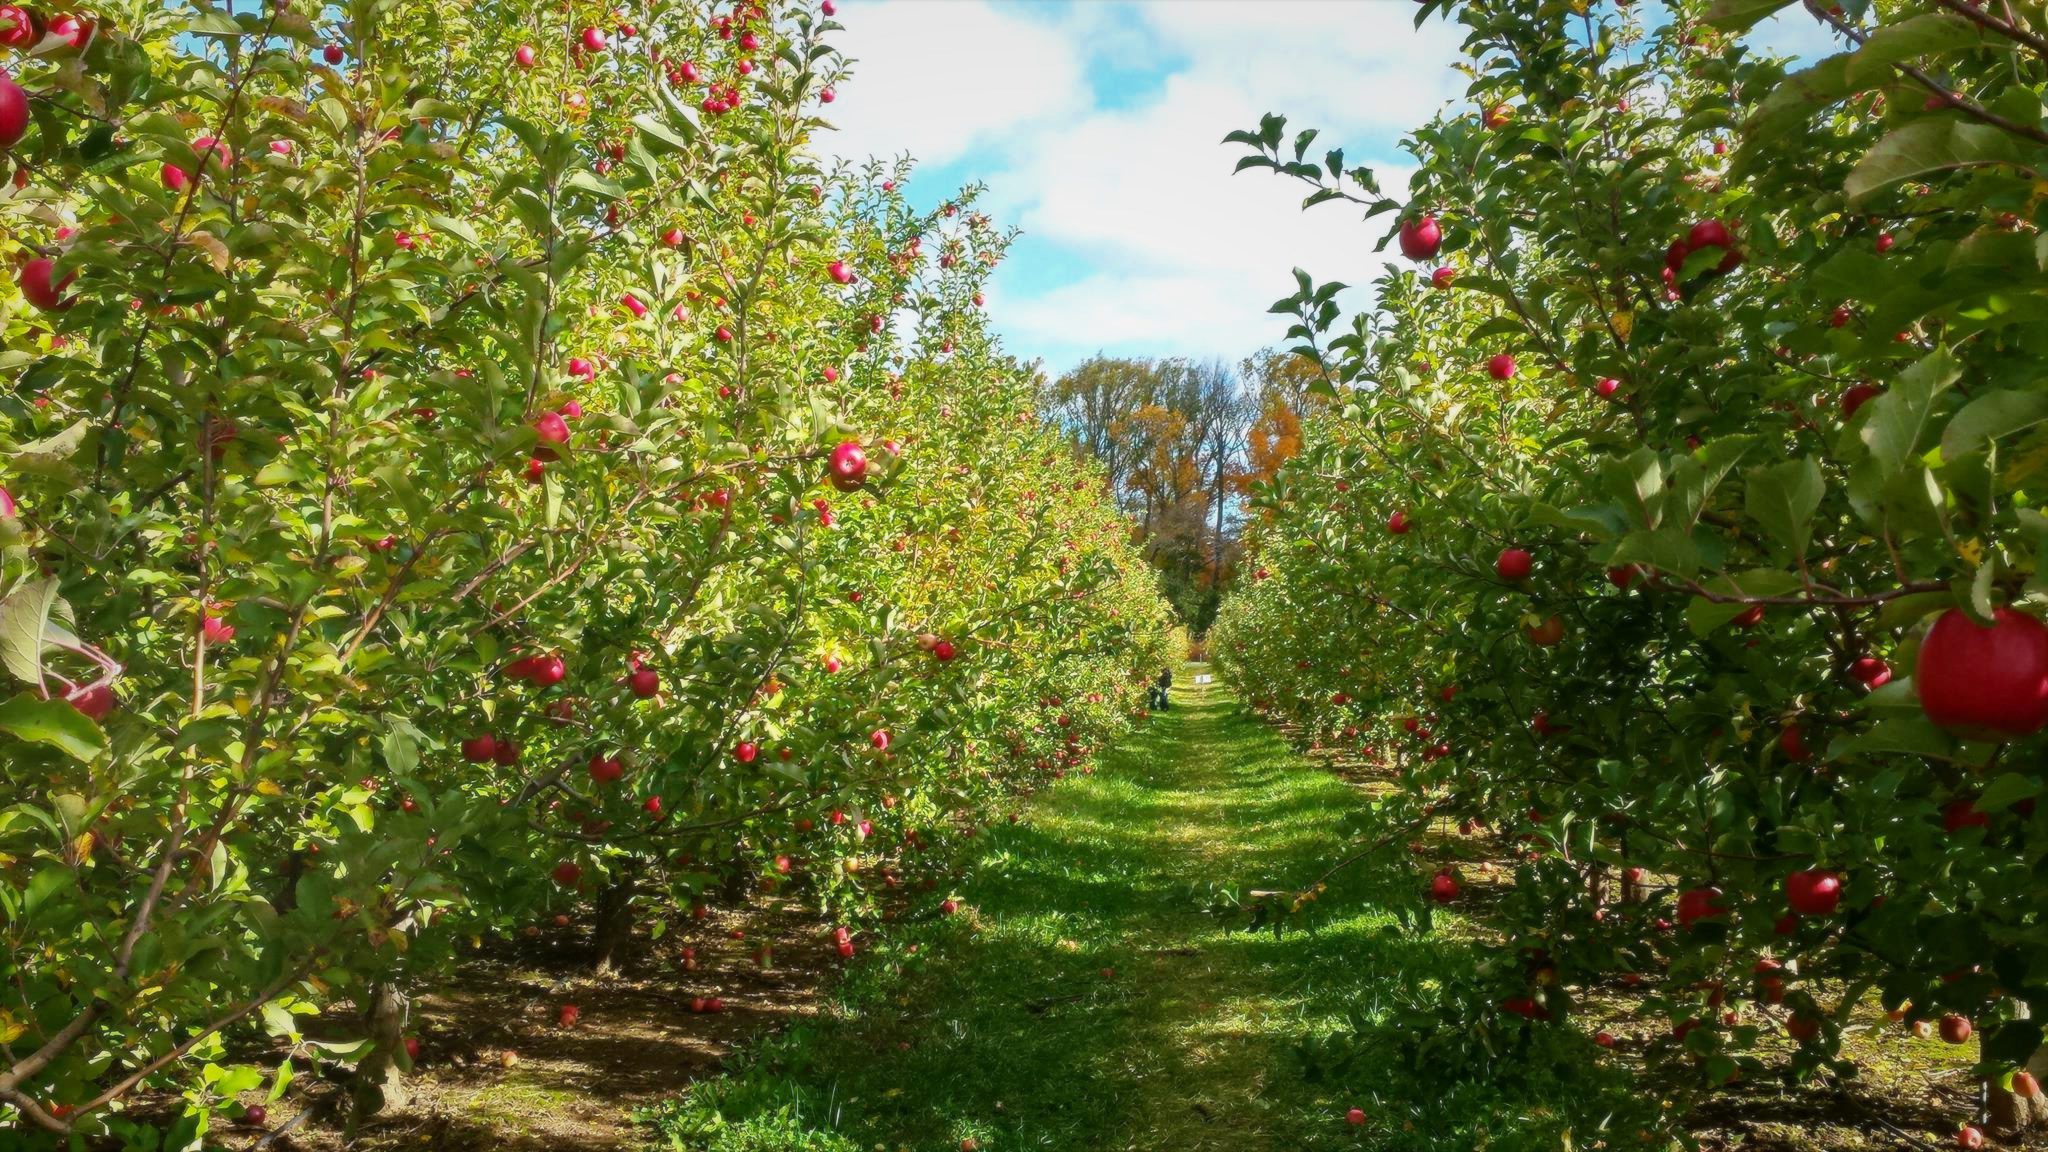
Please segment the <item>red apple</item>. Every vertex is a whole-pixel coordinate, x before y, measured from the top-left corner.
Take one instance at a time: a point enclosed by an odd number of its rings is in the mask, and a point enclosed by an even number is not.
[[[1547,648],[1556,645],[1564,638],[1566,627],[1560,616],[1552,614],[1539,623],[1525,628],[1525,634],[1534,646]]]
[[[1810,751],[1805,745],[1802,731],[1796,723],[1789,724],[1780,731],[1777,742],[1781,754],[1789,761],[1803,761],[1809,757]]]
[[[1511,547],[1502,550],[1497,557],[1496,571],[1500,579],[1509,583],[1519,582],[1528,578],[1532,572],[1533,558],[1532,553],[1520,548]]]
[[[1397,535],[1405,534],[1410,530],[1411,524],[1408,514],[1404,511],[1396,511],[1389,518],[1387,522],[1387,530],[1391,533]]]
[[[1951,608],[1940,617],[1922,644],[1913,680],[1924,712],[1933,723],[1969,734],[1994,738],[2030,735],[2048,724],[2048,628],[2033,617],[2007,608],[1997,608],[1992,626],[1980,626],[1959,608]]]
[[[1840,901],[1842,892],[1841,876],[1835,872],[1823,870],[1803,870],[1790,873],[1785,880],[1786,900],[1794,912],[1803,916],[1826,916],[1835,913]]]
[[[265,1125],[267,1121],[267,1108],[261,1104],[255,1104],[244,1107],[242,1117],[244,1122],[249,1125],[260,1127]]]
[[[0,5],[0,47],[21,48],[31,45],[36,37],[35,19],[26,9],[14,4]]]
[[[25,135],[31,119],[29,102],[26,92],[10,77],[0,73],[0,151],[8,150],[15,146]]]
[[[48,26],[49,34],[67,42],[72,51],[83,51],[91,41],[96,25],[91,21],[66,12],[51,19]]]
[[[852,283],[856,277],[851,267],[843,260],[834,260],[828,266],[827,270],[830,277],[835,283],[843,285]]]
[[[1958,1128],[1955,1140],[1957,1147],[1966,1150],[1977,1150],[1983,1147],[1985,1140],[1983,1132],[1974,1125],[1966,1124]]]
[[[736,760],[743,764],[751,764],[757,759],[759,752],[758,745],[750,741],[742,741],[734,746],[733,755]]]
[[[113,709],[117,701],[111,688],[104,684],[74,687],[64,699],[77,711],[95,722],[103,720]]]
[[[493,760],[497,753],[497,741],[491,733],[485,733],[462,741],[460,747],[463,759],[473,763],[484,763]]]
[[[515,50],[514,57],[515,64],[522,69],[531,69],[536,64],[536,54],[532,45],[522,44]]]
[[[1721,891],[1714,888],[1696,888],[1681,892],[1677,904],[1677,912],[1680,925],[1688,928],[1701,920],[1725,916],[1726,908],[1721,903]]]
[[[1946,805],[1943,811],[1943,825],[1946,832],[1952,835],[1968,827],[1990,827],[1990,816],[1976,809],[1972,800],[1965,798],[1959,798]]]
[[[1939,1034],[1944,1041],[1952,1045],[1959,1045],[1968,1041],[1973,1031],[1970,1020],[1960,1015],[1950,1014],[1943,1016],[1939,1022]]]
[[[1438,872],[1432,879],[1429,892],[1431,900],[1439,904],[1447,905],[1455,901],[1460,894],[1460,886],[1455,876],[1446,870]]]
[[[1489,359],[1487,366],[1488,373],[1493,379],[1504,381],[1510,379],[1515,375],[1517,367],[1514,357],[1504,353],[1495,355]]]
[[[660,684],[659,674],[653,669],[643,666],[634,668],[628,675],[627,685],[634,696],[644,700],[658,695]]]
[[[588,764],[588,774],[593,781],[600,784],[607,784],[622,778],[624,770],[622,761],[617,758],[606,758],[600,753],[593,753]]]
[[[1888,664],[1881,659],[1865,656],[1852,662],[1849,671],[1851,677],[1858,682],[1873,689],[1882,686],[1892,679],[1892,671]]]
[[[1851,386],[1843,391],[1839,399],[1839,407],[1843,420],[1850,419],[1863,404],[1881,394],[1884,389],[1873,383],[1865,382]]]
[[[583,48],[590,52],[603,52],[608,46],[608,39],[602,30],[593,26],[586,26],[580,34],[580,41]]]
[[[565,860],[558,863],[550,874],[553,881],[559,886],[566,888],[574,888],[580,880],[582,873],[579,865],[572,861]]]
[[[1399,231],[1399,246],[1404,256],[1413,261],[1427,260],[1435,256],[1440,249],[1442,238],[1441,226],[1433,215],[1424,215],[1417,220],[1402,222]]]
[[[857,490],[863,484],[867,476],[868,462],[863,448],[856,441],[844,441],[835,447],[830,456],[829,477],[834,486],[843,491]]]
[[[76,300],[64,296],[64,292],[76,275],[68,272],[61,280],[53,281],[54,260],[48,257],[37,257],[23,263],[18,276],[18,286],[23,296],[30,304],[43,311],[56,312],[69,309]]]
[[[1353,1107],[1346,1112],[1346,1123],[1355,1127],[1364,1125],[1367,1119],[1366,1114],[1361,1108]]]
[[[1446,266],[1435,269],[1431,275],[1431,283],[1433,287],[1440,290],[1449,288],[1455,280],[1457,274],[1454,268]]]
[[[1602,377],[1597,380],[1594,387],[1596,394],[1603,399],[1611,399],[1618,393],[1620,386],[1620,381],[1612,377]]]
[[[557,1018],[558,1026],[564,1029],[574,1028],[580,1020],[580,1009],[574,1004],[564,1004],[558,1009]]]

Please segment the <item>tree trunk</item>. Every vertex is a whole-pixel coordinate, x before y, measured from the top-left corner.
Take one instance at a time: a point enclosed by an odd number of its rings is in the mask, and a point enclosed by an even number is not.
[[[635,892],[638,870],[637,865],[629,865],[620,870],[616,878],[600,893],[597,904],[594,943],[593,968],[596,975],[610,976],[621,967],[625,950],[629,943],[633,922],[631,905]]]
[[[2048,1129],[2048,1093],[2037,1087],[2030,1099],[2000,1088],[1995,1081],[1985,1084],[1985,1098],[1989,1128],[1992,1133],[2005,1137],[2016,1136],[2026,1132]],[[2035,1051],[2024,1068],[2039,1081],[2048,1080],[2048,1046]],[[2030,1018],[2027,1004],[2020,1003],[2017,1010],[2021,1019]],[[1984,1035],[1980,1033],[1980,1055]]]
[[[1212,561],[1211,587],[1220,593],[1223,573],[1224,559],[1225,467],[1228,454],[1219,454],[1216,466],[1214,489],[1215,515]]]
[[[297,887],[305,869],[305,856],[302,851],[294,850],[287,854],[279,870],[278,881],[278,892],[272,901],[274,910],[281,915],[297,908]]]
[[[363,1014],[368,1053],[358,1062],[352,1092],[353,1102],[352,1129],[355,1121],[390,1110],[403,1109],[411,1100],[400,1062],[408,1013],[408,1003],[400,987],[395,982],[381,981],[370,988]]]
[[[721,887],[720,898],[723,903],[736,906],[745,902],[753,888],[757,877],[755,871],[743,862],[736,861],[731,872],[725,878]]]

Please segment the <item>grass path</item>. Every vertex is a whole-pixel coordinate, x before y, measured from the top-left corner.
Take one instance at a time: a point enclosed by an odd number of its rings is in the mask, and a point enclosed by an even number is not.
[[[971,1137],[984,1150],[1221,1152],[1423,1146],[1467,1147],[1504,1108],[1546,1130],[1542,1085],[1518,1106],[1479,1085],[1419,1089],[1389,1051],[1302,1051],[1302,1043],[1349,1031],[1347,1013],[1384,1004],[1392,989],[1424,983],[1448,964],[1470,970],[1477,958],[1453,936],[1405,934],[1357,891],[1330,893],[1342,916],[1310,933],[1245,932],[1243,915],[1222,919],[1204,911],[1216,887],[1292,889],[1312,882],[1342,851],[1359,792],[1293,753],[1275,732],[1244,714],[1219,686],[1176,689],[1176,707],[1103,759],[1098,775],[1064,781],[1028,807],[1022,823],[998,830],[961,885],[962,914],[907,927],[846,979],[829,1019],[769,1041],[733,1073],[695,1088],[662,1122],[675,1147],[708,1152],[954,1150]],[[1373,1116],[1364,1129],[1346,1126],[1343,1113],[1356,1104]]]

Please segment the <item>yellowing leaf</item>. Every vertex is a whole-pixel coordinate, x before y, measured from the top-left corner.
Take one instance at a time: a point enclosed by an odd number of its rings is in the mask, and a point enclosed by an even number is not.
[[[10,1044],[26,1032],[26,1024],[15,1019],[11,1014],[4,1010],[0,1010],[0,1044]]]
[[[183,243],[199,249],[218,272],[226,272],[231,264],[231,256],[225,244],[209,233],[202,231],[194,231],[183,238]]]
[[[1623,341],[1627,341],[1632,333],[1633,323],[1633,312],[1624,310],[1615,312],[1610,318],[1611,326],[1618,337]]]

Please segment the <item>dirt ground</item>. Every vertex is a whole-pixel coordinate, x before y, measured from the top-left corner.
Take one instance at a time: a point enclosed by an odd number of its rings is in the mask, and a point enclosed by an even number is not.
[[[1776,1082],[1733,1084],[1700,1100],[1685,1120],[1686,1132],[1702,1152],[1872,1152],[1906,1149],[1946,1152],[1954,1148],[1957,1125],[1974,1110],[1979,1084],[1969,1073],[1978,1048],[1916,1037],[1905,1026],[1889,1023],[1873,1000],[1844,1033],[1843,1053],[1860,1065],[1855,1079],[1791,1090]],[[1503,895],[1514,871],[1515,841],[1502,835],[1461,835],[1442,821],[1426,840],[1426,861],[1457,866],[1467,887],[1460,909],[1482,920],[1485,904]],[[1641,1052],[1669,1027],[1665,1020],[1645,1018],[1634,1010],[1635,997],[1617,980],[1608,986],[1588,990],[1578,1003],[1586,1031],[1607,1030],[1617,1038],[1616,1053]],[[1307,753],[1369,794],[1391,791],[1395,786],[1387,769],[1349,752],[1313,747]],[[1986,1147],[2040,1152],[2048,1149],[2048,1132],[2020,1142],[1996,1141]],[[1646,1091],[1658,1091],[1646,1073]],[[1781,1047],[1788,1054],[1794,1045],[1787,1038]]]
[[[839,962],[823,920],[792,901],[766,898],[743,910],[719,912],[657,942],[637,941],[637,952],[622,974],[601,978],[592,975],[585,927],[549,928],[538,938],[484,948],[450,984],[414,1002],[408,1032],[422,1043],[409,1106],[365,1123],[352,1144],[345,1141],[346,1087],[304,1075],[270,1111],[263,1129],[240,1124],[218,1131],[222,1147],[242,1152],[471,1152],[608,1152],[646,1145],[631,1116],[719,1068],[726,1054],[756,1036],[816,1011],[820,992]],[[565,1003],[581,1011],[575,1026],[563,1029],[557,1019]],[[722,1000],[722,1011],[693,1011],[693,1000]],[[773,947],[767,968],[755,958],[763,943]]]

